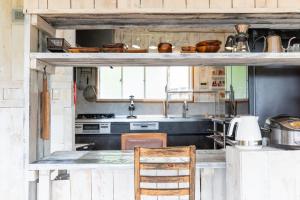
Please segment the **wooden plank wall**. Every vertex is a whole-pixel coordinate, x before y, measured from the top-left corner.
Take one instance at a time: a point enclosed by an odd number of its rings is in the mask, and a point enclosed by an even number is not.
[[[213,9],[236,8],[300,8],[300,0],[25,0],[25,8],[32,9],[95,9],[99,10],[112,9],[155,9],[180,10],[185,9],[189,10],[202,9]]]
[[[25,154],[24,149],[24,94],[23,90],[24,50],[24,20],[13,20],[12,9],[22,9],[23,5],[23,0],[0,0],[0,24],[1,28],[0,35],[0,119],[1,123],[0,130],[1,137],[0,144],[0,178],[0,199],[24,199],[26,194],[24,180],[25,180],[24,165]]]
[[[57,180],[51,181],[52,188],[51,191],[52,200],[134,200],[134,172],[133,168],[103,169],[102,168],[90,170],[86,169],[78,170],[70,170],[70,180]],[[201,169],[196,169],[196,175],[195,200],[223,200],[225,196],[225,184],[226,176],[224,167],[220,169],[205,168]],[[178,197],[174,196],[170,197],[142,196],[142,200],[184,200],[188,199],[187,196]],[[147,173],[150,175],[166,175],[166,173],[169,175],[180,173],[177,170],[168,172],[161,170],[153,171]],[[160,183],[160,187],[167,187],[166,183]]]

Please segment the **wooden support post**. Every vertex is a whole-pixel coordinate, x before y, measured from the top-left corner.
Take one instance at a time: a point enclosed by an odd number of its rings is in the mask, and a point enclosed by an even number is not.
[[[37,200],[51,200],[51,186],[50,171],[48,170],[44,170],[46,171],[39,171],[39,181],[38,192],[38,196]]]
[[[38,172],[38,171],[29,170],[27,171],[26,172],[26,180],[30,182],[34,182],[34,181],[38,180],[38,175],[39,177]]]
[[[31,24],[37,28],[38,29],[43,31],[52,37],[54,37],[56,32],[56,29],[52,27],[52,26],[39,16],[37,15],[32,15],[31,20]]]

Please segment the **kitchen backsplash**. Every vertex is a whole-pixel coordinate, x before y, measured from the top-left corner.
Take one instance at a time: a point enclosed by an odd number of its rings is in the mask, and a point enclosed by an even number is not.
[[[93,102],[89,102],[84,99],[82,91],[77,91],[77,98],[76,113],[114,113],[117,115],[128,115],[128,110],[129,102],[119,103]],[[136,108],[137,109],[133,112],[137,115],[163,115],[163,103],[143,103],[135,102]],[[190,103],[189,108],[188,115],[199,115],[214,114],[214,110],[215,104],[207,102],[209,103]],[[182,103],[170,103],[169,110],[168,114],[175,115],[180,115],[182,112]],[[219,112],[224,113],[224,105],[220,105]]]
[[[215,39],[221,40],[224,45],[226,37],[232,33],[221,32],[217,33],[199,32],[166,32],[158,31],[136,30],[125,30],[121,29],[114,32],[114,42],[124,42],[130,47],[135,44],[138,44],[142,49],[152,45],[156,45],[161,41],[167,41],[173,43],[177,48],[183,45],[194,44],[202,40]],[[194,90],[208,91],[212,90],[219,91],[219,97],[224,99],[225,81],[225,72],[224,67],[205,67],[197,68],[194,68]],[[77,92],[77,98],[76,113],[114,113],[117,115],[128,115],[128,109],[129,101],[120,103],[114,102],[89,102],[84,99],[82,90],[78,89]],[[195,94],[195,103],[189,103],[189,108],[188,115],[208,115],[215,114],[215,98],[214,94]],[[140,115],[162,115],[164,109],[163,102],[152,103],[146,102],[144,103],[136,102],[136,107],[135,114]],[[97,81],[95,79],[97,72],[95,68],[91,71],[87,69],[80,71],[82,69],[78,69],[77,78],[77,87],[83,89],[88,81],[90,84],[95,85]],[[168,114],[173,115],[178,115],[182,114],[182,103],[170,103]],[[217,104],[217,114],[225,114],[225,102]],[[245,103],[238,108],[241,113],[248,113],[248,105]],[[222,46],[221,52],[223,49],[223,44]]]

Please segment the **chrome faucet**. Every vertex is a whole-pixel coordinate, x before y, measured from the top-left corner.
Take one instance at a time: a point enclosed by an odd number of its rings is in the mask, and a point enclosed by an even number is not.
[[[182,117],[185,118],[187,117],[187,111],[189,110],[188,105],[188,104],[187,100],[184,100],[183,104],[183,108]]]
[[[136,118],[135,114],[134,116],[133,113],[135,109],[134,98],[133,94],[132,96],[131,94],[129,101],[130,99],[130,104],[128,108],[129,112],[129,116],[128,114],[127,118]]]
[[[200,91],[188,90],[180,91],[176,90],[172,91],[173,90],[167,90],[166,88],[166,98],[164,102],[163,100],[163,115],[164,113],[165,117],[168,117],[169,99],[169,94],[202,94],[214,94],[216,100],[215,103],[217,102],[217,96],[218,92],[216,91]],[[188,109],[188,104],[186,99],[183,104],[183,111],[182,116],[185,117],[186,117]],[[216,116],[216,103],[215,106],[215,111],[214,115]]]

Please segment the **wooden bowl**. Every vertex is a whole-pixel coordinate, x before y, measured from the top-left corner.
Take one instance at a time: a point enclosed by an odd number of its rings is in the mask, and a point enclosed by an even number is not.
[[[223,43],[221,41],[217,40],[204,40],[206,41],[202,41],[196,44],[196,47],[201,46],[219,46]]]
[[[182,46],[181,48],[181,52],[187,53],[191,53],[196,52],[196,47],[194,46]]]
[[[168,43],[160,43],[158,46],[158,52],[161,53],[172,53],[172,44]]]
[[[218,45],[216,46],[200,46],[196,47],[197,51],[198,52],[202,53],[207,52],[212,52],[210,53],[215,52],[217,52],[220,48],[220,46]]]

